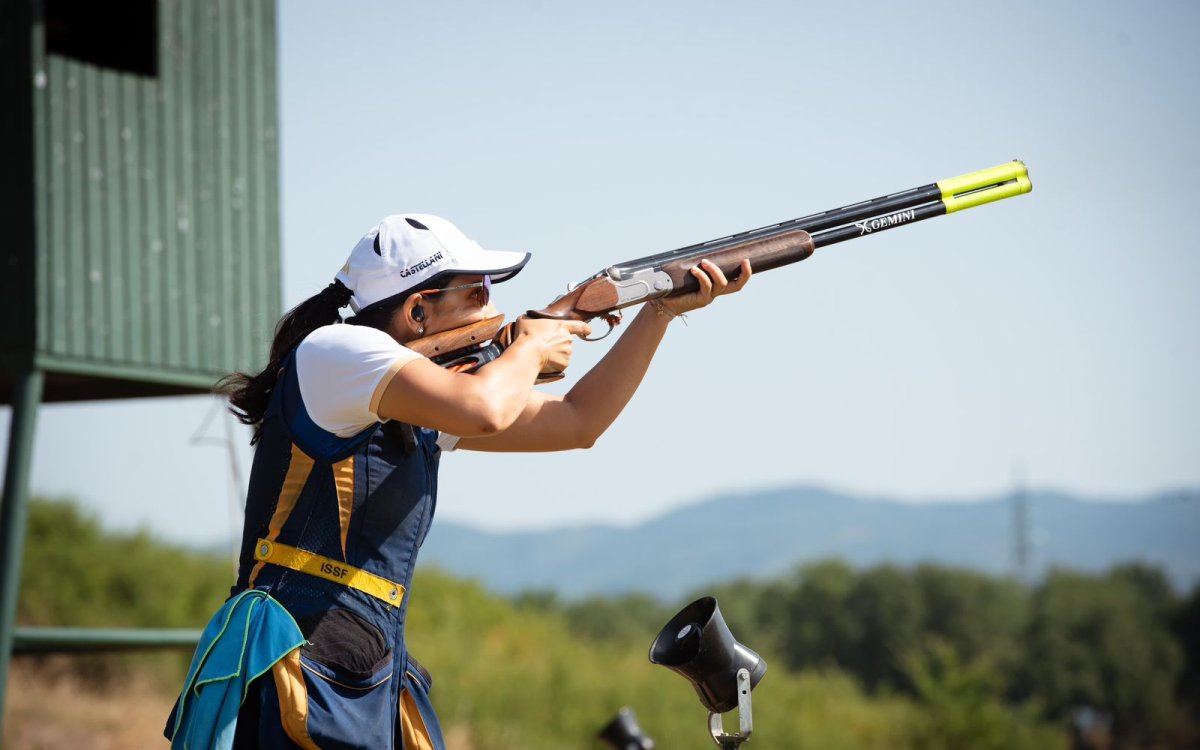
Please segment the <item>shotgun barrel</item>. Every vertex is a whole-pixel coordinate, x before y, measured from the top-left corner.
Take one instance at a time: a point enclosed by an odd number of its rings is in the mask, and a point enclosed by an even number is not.
[[[528,311],[531,317],[586,320],[610,315],[613,311],[652,299],[691,292],[699,285],[689,270],[705,258],[716,264],[732,279],[740,273],[740,261],[749,257],[754,273],[805,260],[818,248],[1030,192],[1032,188],[1025,163],[1015,160],[1005,164],[842,207],[610,266],[574,285],[546,309]]]
[[[600,273],[621,274],[688,256],[694,256],[721,250],[747,242],[781,235],[794,230],[802,230],[814,234],[922,207],[922,212],[932,211],[922,218],[938,216],[1031,191],[1032,187],[1025,164],[1018,159],[1002,165],[803,217],[751,230],[614,265]],[[889,228],[911,220],[891,222]]]

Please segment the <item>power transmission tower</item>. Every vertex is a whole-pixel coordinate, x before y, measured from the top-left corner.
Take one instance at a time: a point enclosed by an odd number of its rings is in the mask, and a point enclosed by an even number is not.
[[[1029,584],[1032,580],[1032,561],[1029,519],[1029,500],[1023,479],[1018,475],[1011,498],[1012,514],[1012,536],[1013,574],[1017,581],[1023,584]]]

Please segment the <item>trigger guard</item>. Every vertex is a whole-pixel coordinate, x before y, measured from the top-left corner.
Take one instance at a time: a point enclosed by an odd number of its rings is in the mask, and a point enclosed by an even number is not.
[[[603,335],[596,337],[579,337],[584,341],[592,342],[599,341],[610,335],[615,328],[621,321],[622,317],[619,312],[615,312],[603,316],[603,320],[608,324],[608,329]]]
[[[614,325],[610,324],[608,329],[603,335],[596,337],[581,337],[581,340],[589,342],[593,342],[602,340],[612,333],[615,327]]]

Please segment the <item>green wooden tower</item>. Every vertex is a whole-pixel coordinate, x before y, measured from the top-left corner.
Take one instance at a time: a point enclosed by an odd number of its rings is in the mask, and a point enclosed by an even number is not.
[[[0,711],[12,646],[33,433],[39,403],[207,392],[224,373],[261,366],[280,307],[275,11],[274,0],[124,0],[118,4],[79,0],[12,0],[0,16],[0,134],[6,166],[0,170],[0,221],[6,239],[0,249],[0,401],[13,406],[0,532],[3,572],[0,618]]]

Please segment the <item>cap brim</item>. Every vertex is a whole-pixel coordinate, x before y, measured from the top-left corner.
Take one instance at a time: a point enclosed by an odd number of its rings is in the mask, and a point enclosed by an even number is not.
[[[471,258],[468,263],[452,270],[455,275],[490,275],[492,283],[499,283],[512,278],[519,273],[530,259],[531,254],[527,252],[498,251],[484,250],[483,252]]]

